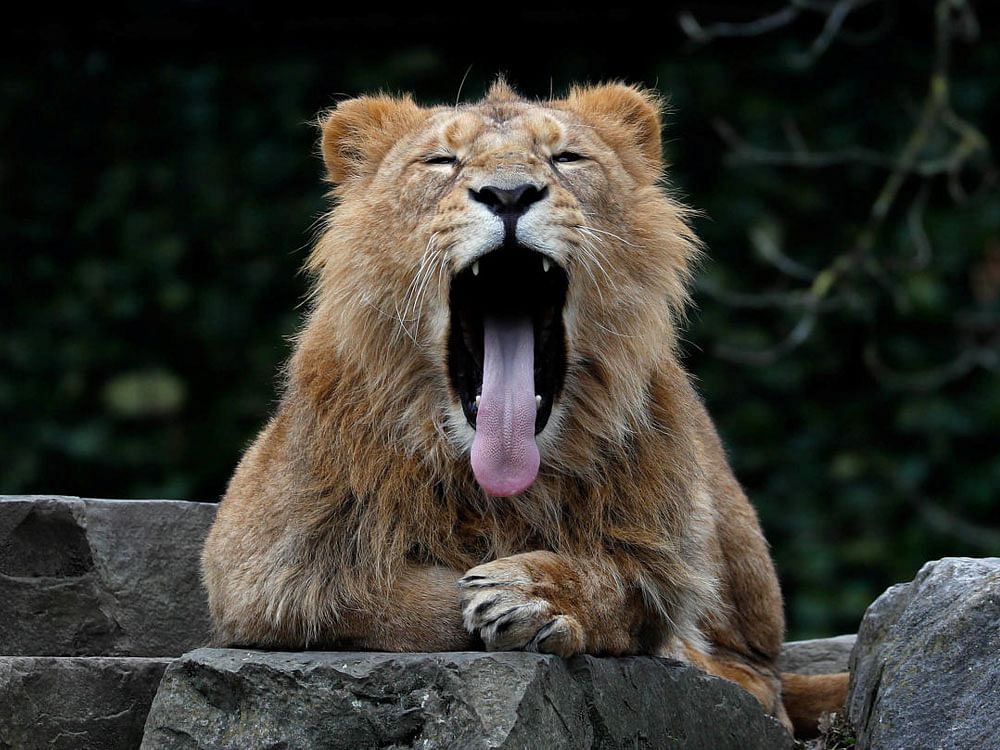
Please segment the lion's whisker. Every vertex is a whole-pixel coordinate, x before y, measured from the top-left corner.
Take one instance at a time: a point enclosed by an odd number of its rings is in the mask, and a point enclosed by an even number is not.
[[[413,333],[412,334],[405,324],[403,315],[397,304],[395,307],[396,313],[396,317],[402,329],[406,334],[413,342],[414,344],[418,343]]]
[[[419,278],[420,270],[423,264],[423,255],[417,269],[412,278],[403,297],[404,304],[403,309],[404,314],[408,313],[410,302],[415,290]]]
[[[605,303],[601,286],[592,271],[588,263],[582,263],[581,265],[590,277],[595,289],[597,290],[602,306],[603,307]],[[593,258],[591,251],[587,249],[584,245],[580,245],[579,248],[584,255],[588,257]]]
[[[434,243],[438,233],[434,231],[429,238],[410,287],[412,294],[408,294],[408,298],[406,311],[409,311],[411,302],[416,307],[420,287],[423,282],[423,278],[430,264],[434,250]]]
[[[431,279],[435,277],[433,271],[435,264],[439,267],[444,264],[440,263],[438,257],[434,257],[428,264],[426,273],[424,275],[424,279],[418,291],[415,303],[415,309],[417,324],[418,326],[422,316],[423,304]]]
[[[602,248],[605,241],[592,227],[586,225],[576,225],[575,228],[584,233],[593,240],[595,248]],[[601,258],[607,262],[607,256],[601,251]]]
[[[403,314],[407,319],[415,321],[415,327],[419,326],[421,309],[420,305],[425,288],[432,274],[436,248],[435,241],[439,233],[434,231],[429,238],[416,272],[407,290],[406,297],[406,304],[403,310]],[[414,317],[410,318],[411,307]]]
[[[576,227],[581,233],[580,239],[581,243],[579,246],[603,274],[609,285],[613,288],[617,286],[599,259],[603,258],[605,262],[608,262],[607,258],[600,250],[596,243],[587,237],[585,227]]]
[[[607,235],[616,239],[628,246],[641,249],[642,246],[631,242],[612,232],[595,228],[590,226],[581,227],[589,231]]]
[[[440,292],[445,282],[444,273],[447,269],[447,255],[452,243],[442,247],[435,247],[435,253],[433,257],[433,263],[429,265],[426,279],[423,287],[421,291],[421,296],[419,302],[421,311],[428,291],[431,287],[431,280],[435,278],[438,291]],[[438,233],[435,233],[433,238],[437,239]],[[436,272],[433,270],[436,264]]]
[[[422,309],[421,304],[424,292],[431,275],[433,257],[428,255],[423,261],[416,277],[418,281],[413,295],[411,299],[413,316],[415,316],[416,325],[419,325]]]

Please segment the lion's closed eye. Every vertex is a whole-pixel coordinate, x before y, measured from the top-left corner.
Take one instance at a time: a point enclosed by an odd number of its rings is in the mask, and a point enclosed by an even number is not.
[[[553,162],[563,164],[581,161],[586,159],[586,157],[574,151],[563,151],[555,154],[551,157]]]
[[[458,156],[451,154],[433,154],[425,156],[421,161],[425,164],[430,165],[454,165],[458,163]]]

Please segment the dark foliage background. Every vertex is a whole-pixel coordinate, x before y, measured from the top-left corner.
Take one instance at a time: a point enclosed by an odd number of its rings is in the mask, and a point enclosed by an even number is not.
[[[1000,488],[1000,200],[987,136],[1000,131],[1000,48],[991,4],[951,0],[766,3],[665,3],[653,11],[512,10],[390,14],[163,0],[112,12],[42,10],[7,22],[0,41],[0,228],[5,262],[0,281],[4,325],[0,345],[0,492],[217,499],[240,452],[274,404],[277,368],[289,352],[307,281],[298,271],[325,201],[311,118],[342,97],[378,89],[411,91],[426,104],[449,100],[477,97],[502,69],[527,96],[546,96],[576,82],[619,78],[662,89],[674,104],[667,136],[671,187],[704,212],[697,225],[709,248],[687,337],[687,362],[697,378],[771,540],[788,602],[790,635],[802,637],[854,630],[865,606],[889,584],[909,578],[927,558],[1000,553],[996,503]],[[720,26],[765,17],[774,29]]]

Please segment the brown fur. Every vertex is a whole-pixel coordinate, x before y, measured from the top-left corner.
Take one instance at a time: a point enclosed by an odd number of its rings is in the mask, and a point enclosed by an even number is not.
[[[797,736],[812,737],[819,733],[818,720],[825,713],[830,713],[843,709],[849,685],[849,672],[831,674],[817,675],[806,675],[790,673],[782,673],[783,699],[787,713],[793,725]]]
[[[204,551],[204,575],[219,643],[261,646],[359,648],[399,651],[495,648],[602,654],[669,653],[742,684],[787,725],[776,662],[784,627],[779,587],[757,517],[734,478],[713,426],[676,355],[676,331],[687,302],[686,283],[698,248],[681,208],[657,186],[661,168],[659,104],[651,94],[621,84],[573,90],[565,100],[527,103],[500,81],[479,105],[425,109],[404,98],[366,97],[345,102],[321,119],[322,147],[336,204],[308,264],[316,279],[311,311],[288,368],[285,392],[276,414],[244,456],[229,486]],[[445,361],[449,278],[472,261],[485,231],[467,192],[502,178],[547,184],[551,197],[534,209],[534,232],[568,273],[566,384],[547,427],[539,436],[542,470],[527,491],[510,498],[491,498],[475,483],[468,456],[471,433],[449,384]],[[554,165],[547,157],[565,149],[587,155],[582,162]],[[425,164],[428,154],[457,154],[461,167]]]

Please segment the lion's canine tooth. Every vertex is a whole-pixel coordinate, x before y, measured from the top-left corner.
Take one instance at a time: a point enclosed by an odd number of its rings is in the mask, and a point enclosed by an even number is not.
[[[535,397],[536,410],[540,407],[542,399],[541,395],[536,394]]]
[[[477,261],[473,263],[472,267],[472,271],[474,276],[478,276],[479,272],[479,262]]]
[[[475,403],[476,407],[479,407],[481,400],[481,395],[477,395],[475,398]]]
[[[550,260],[543,256],[542,263],[543,272],[547,272],[550,270],[551,264]]]

